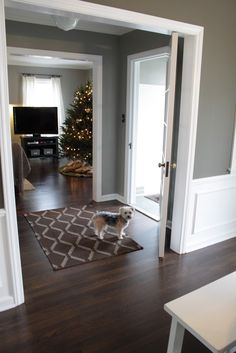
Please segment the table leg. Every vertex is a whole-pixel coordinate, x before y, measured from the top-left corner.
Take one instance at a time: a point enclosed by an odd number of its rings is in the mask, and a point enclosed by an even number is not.
[[[183,326],[175,319],[177,318],[172,317],[171,327],[170,332],[168,346],[167,353],[181,353],[183,340],[185,330]]]

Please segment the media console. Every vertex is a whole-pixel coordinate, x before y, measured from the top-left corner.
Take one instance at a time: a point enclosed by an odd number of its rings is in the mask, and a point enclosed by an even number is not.
[[[49,137],[21,137],[21,144],[28,158],[51,157],[57,158],[59,157],[58,150],[58,137],[56,136],[53,136]]]

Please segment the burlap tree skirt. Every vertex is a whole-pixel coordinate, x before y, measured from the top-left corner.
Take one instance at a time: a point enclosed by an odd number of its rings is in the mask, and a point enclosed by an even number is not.
[[[72,161],[63,166],[59,168],[59,172],[64,175],[70,176],[87,177],[92,177],[92,166],[91,166],[88,164],[79,160],[74,160],[76,161]]]

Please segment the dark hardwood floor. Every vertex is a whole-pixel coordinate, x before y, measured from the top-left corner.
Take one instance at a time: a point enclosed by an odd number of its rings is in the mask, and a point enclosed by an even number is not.
[[[145,248],[143,250],[54,272],[23,215],[24,211],[32,211],[62,207],[68,205],[80,205],[92,202],[91,189],[91,179],[67,177],[58,174],[58,162],[50,160],[32,160],[32,172],[28,179],[35,185],[36,190],[25,192],[23,197],[17,199],[17,209],[25,295],[25,304],[0,314],[0,353],[121,353],[166,353],[170,324],[170,317],[163,309],[163,305],[167,302],[236,270],[236,238],[195,252],[180,256],[168,250],[163,261],[158,260],[158,223],[137,212],[129,227],[129,234]],[[182,353],[205,353],[209,351],[190,335],[186,334]],[[119,202],[105,202],[104,209],[114,206],[119,206]]]

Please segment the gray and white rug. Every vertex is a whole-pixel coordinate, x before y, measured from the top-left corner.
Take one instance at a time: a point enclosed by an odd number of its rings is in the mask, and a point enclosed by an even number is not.
[[[93,261],[102,259],[127,253],[143,249],[140,245],[128,236],[120,241],[116,235],[115,230],[109,227],[108,228],[103,240],[98,239],[94,231],[93,224],[91,220],[92,216],[96,213],[97,209],[87,205],[79,208],[71,207],[35,212],[31,212],[24,215],[34,231],[35,235],[51,264],[54,270],[57,270]]]

